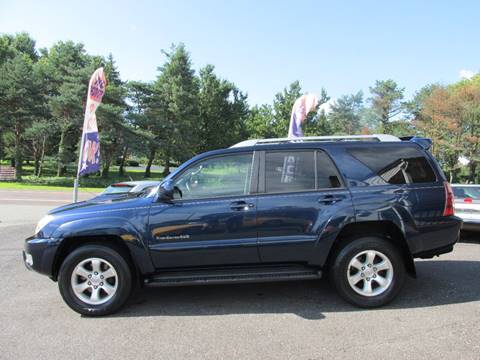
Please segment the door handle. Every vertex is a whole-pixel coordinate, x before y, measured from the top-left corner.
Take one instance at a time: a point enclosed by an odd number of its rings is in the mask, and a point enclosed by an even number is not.
[[[233,210],[240,211],[247,211],[255,206],[254,205],[253,203],[248,203],[244,201],[235,201],[230,204],[230,208]]]
[[[325,205],[332,205],[338,202],[343,200],[346,197],[342,195],[324,195],[319,198],[318,202]]]

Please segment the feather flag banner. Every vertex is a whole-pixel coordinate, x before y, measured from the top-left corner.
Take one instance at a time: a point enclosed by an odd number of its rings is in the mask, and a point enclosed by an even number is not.
[[[314,94],[305,94],[298,98],[293,105],[289,127],[288,138],[298,138],[303,137],[302,125],[310,112],[316,109],[318,104],[318,97]],[[292,183],[295,179],[296,168],[299,160],[293,155],[289,155],[284,158],[281,180],[282,183]]]
[[[103,68],[101,67],[94,72],[90,79],[88,89],[84,120],[79,156],[79,160],[77,170],[77,175],[74,182],[73,202],[77,202],[78,196],[79,176],[96,172],[100,169],[100,143],[97,124],[96,114],[96,110],[101,103],[107,83]]]
[[[95,71],[90,80],[83,127],[79,162],[78,169],[78,174],[79,176],[98,171],[100,166],[100,144],[96,116],[95,112],[101,102],[105,92],[106,80],[103,68],[100,68]]]
[[[292,110],[289,129],[288,134],[288,138],[303,137],[303,132],[301,127],[308,115],[311,111],[315,110],[318,104],[318,97],[314,94],[305,94],[298,98],[295,102]]]

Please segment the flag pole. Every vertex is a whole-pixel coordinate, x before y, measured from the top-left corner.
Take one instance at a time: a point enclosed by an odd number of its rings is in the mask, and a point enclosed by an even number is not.
[[[75,204],[78,200],[78,189],[79,185],[80,169],[83,156],[84,140],[85,139],[84,132],[84,126],[82,129],[81,145],[80,143],[79,157],[78,161],[76,177],[74,180],[73,201]]]

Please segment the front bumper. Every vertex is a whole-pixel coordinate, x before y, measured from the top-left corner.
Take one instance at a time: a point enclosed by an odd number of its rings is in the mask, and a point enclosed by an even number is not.
[[[31,237],[26,239],[23,252],[23,259],[25,266],[29,269],[51,277],[53,276],[53,268],[55,257],[59,244],[58,240],[50,238],[45,239],[43,238]]]

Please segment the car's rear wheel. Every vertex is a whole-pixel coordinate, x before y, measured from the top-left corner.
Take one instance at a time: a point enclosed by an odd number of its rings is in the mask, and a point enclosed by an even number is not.
[[[127,300],[132,287],[132,277],[130,267],[119,251],[109,247],[98,245],[85,245],[75,250],[66,257],[60,269],[58,280],[60,292],[64,300],[74,311],[87,316],[98,316],[110,314],[118,310]]]
[[[400,291],[405,279],[405,266],[400,252],[395,245],[384,239],[376,237],[362,237],[347,243],[336,255],[329,269],[331,280],[339,294],[350,303],[360,307],[376,307],[384,305],[393,300]]]

